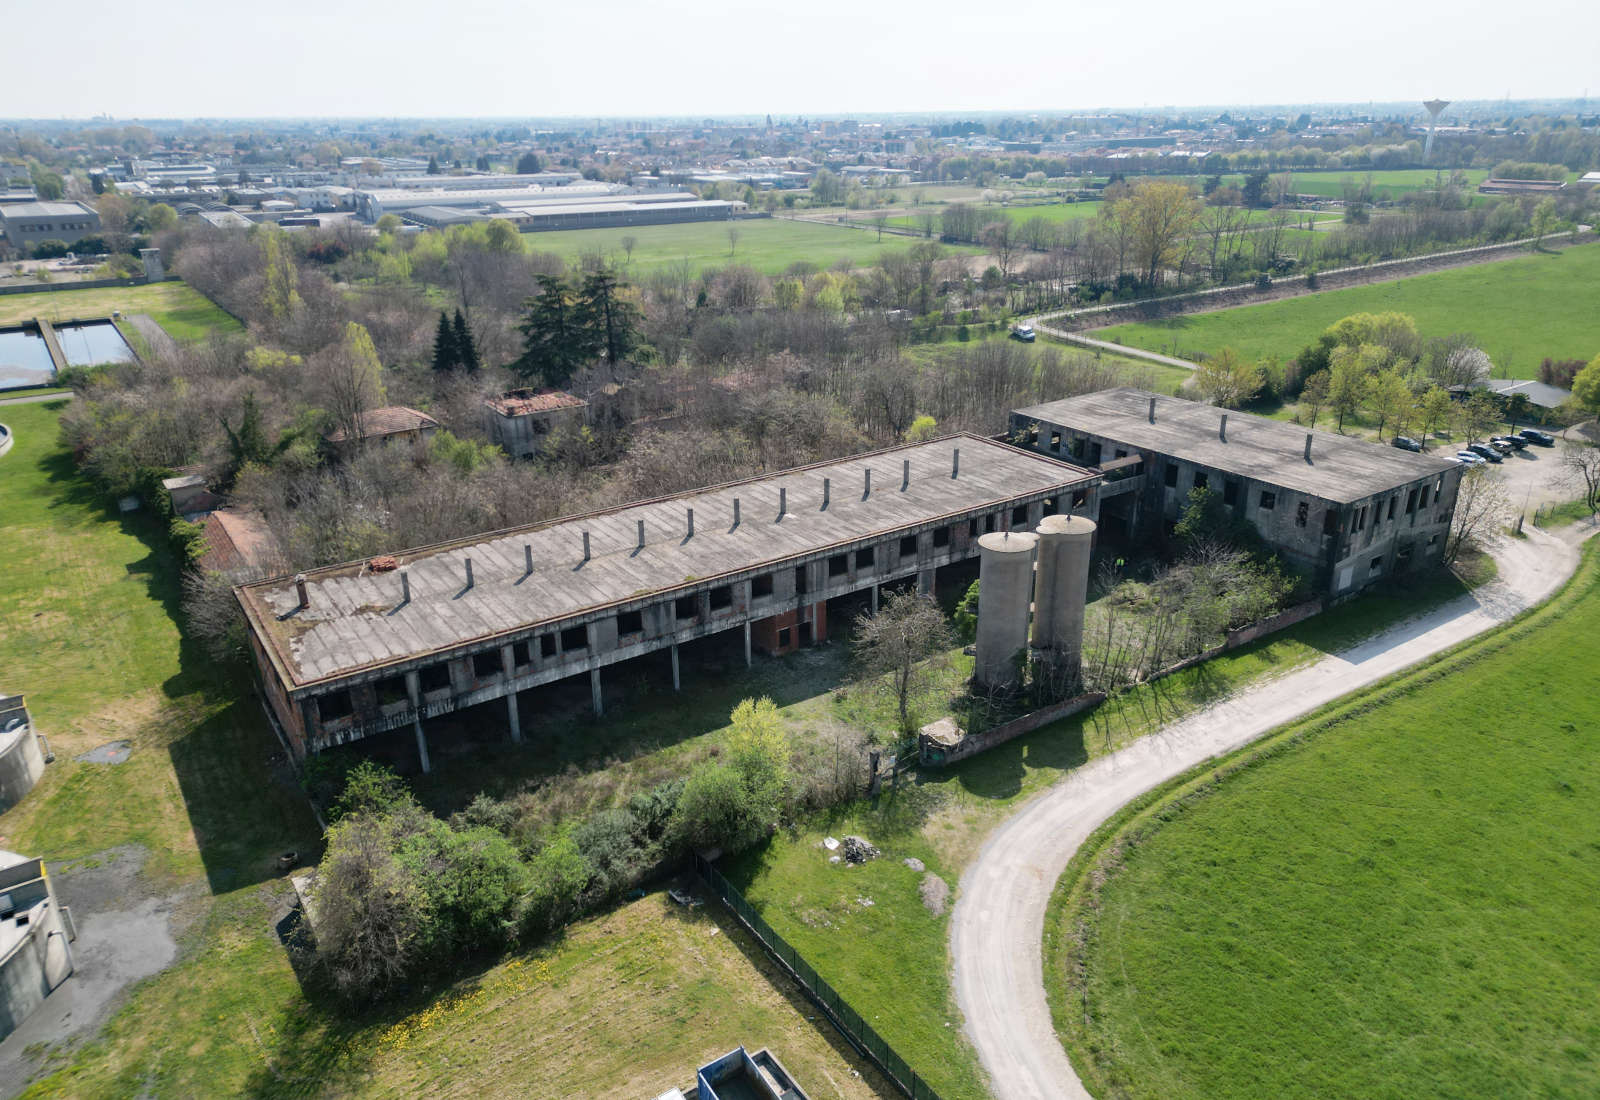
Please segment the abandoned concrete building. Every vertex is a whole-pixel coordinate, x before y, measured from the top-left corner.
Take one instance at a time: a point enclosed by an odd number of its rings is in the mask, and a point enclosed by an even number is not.
[[[564,391],[520,389],[484,400],[484,425],[489,438],[512,458],[531,458],[539,453],[550,433],[560,428],[581,426],[588,414],[588,402]]]
[[[1442,560],[1463,467],[1459,463],[1243,413],[1130,388],[1117,388],[1013,411],[1009,437],[1020,445],[1100,471],[1105,480],[1097,492],[1101,510],[1090,517],[1125,536],[1144,537],[1177,520],[1194,488],[1209,488],[1229,510],[1249,521],[1284,562],[1309,574],[1321,593],[1340,598],[1389,576],[1438,565]]]
[[[942,569],[969,568],[985,532],[1035,529],[1048,514],[1095,515],[1100,475],[1059,460],[972,435],[957,435],[612,509],[237,587],[264,693],[293,750],[300,755],[409,726],[424,770],[430,765],[423,720],[504,697],[509,737],[523,739],[518,693],[572,677],[587,677],[595,713],[603,712],[602,669],[668,650],[674,689],[680,684],[679,646],[710,636],[741,630],[746,663],[755,649],[778,655],[827,638],[830,603],[851,598],[876,604],[880,586],[910,583],[934,592]]]

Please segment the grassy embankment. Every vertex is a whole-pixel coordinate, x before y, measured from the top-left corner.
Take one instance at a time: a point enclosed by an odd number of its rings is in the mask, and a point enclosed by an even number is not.
[[[73,865],[97,863],[106,850],[135,845],[148,855],[135,892],[172,899],[180,953],[173,967],[135,987],[100,1033],[44,1052],[46,1073],[29,1095],[83,1097],[233,1095],[647,1094],[686,1079],[696,1064],[739,1043],[771,1043],[819,1096],[872,1097],[795,990],[772,982],[759,953],[716,912],[678,913],[658,893],[574,926],[550,943],[468,971],[454,987],[379,1010],[354,1015],[306,997],[273,927],[289,896],[275,857],[288,848],[314,860],[319,844],[316,825],[299,791],[270,760],[279,750],[245,684],[217,675],[211,662],[185,641],[177,625],[178,577],[161,531],[143,513],[120,518],[77,473],[56,438],[61,403],[6,408],[18,443],[0,462],[0,511],[7,516],[8,566],[0,572],[0,661],[7,690],[22,691],[57,754],[37,789],[0,820],[4,846],[49,859],[70,905]],[[75,755],[117,737],[132,741],[132,757],[117,767],[79,763]]]
[[[916,857],[952,891],[988,831],[1025,799],[1077,768],[1253,682],[1292,670],[1466,591],[1463,582],[1442,575],[1406,591],[1368,595],[1271,638],[1131,692],[1093,711],[1054,724],[943,772],[930,773],[896,791],[826,813],[733,862],[725,871],[759,911],[948,1100],[985,1095],[974,1054],[966,1044],[948,981],[948,911],[932,913],[921,896],[923,875],[901,862]],[[883,850],[883,857],[857,869],[829,863],[821,839],[851,833],[864,835]],[[1488,564],[1475,583],[1493,574]]]
[[[236,320],[184,283],[170,281],[151,285],[35,293],[0,296],[0,324],[12,324],[22,320],[41,318],[52,322],[70,319],[106,317],[117,309],[127,314],[147,313],[168,333],[179,342],[200,339],[213,332],[237,332],[241,327]]]
[[[871,266],[884,250],[903,250],[915,242],[899,235],[885,235],[880,243],[875,233],[815,222],[775,218],[606,229],[576,230],[525,234],[522,243],[527,251],[556,253],[571,263],[589,254],[600,253],[634,279],[687,260],[697,274],[703,269],[745,264],[767,275],[778,275],[797,262],[807,262],[825,270],[842,261],[853,267]],[[637,242],[630,258],[622,242],[630,236]],[[738,239],[730,248],[729,229],[737,230]],[[951,252],[974,252],[969,248],[950,248]]]
[[[1399,311],[1413,316],[1424,337],[1469,332],[1494,361],[1497,375],[1532,379],[1543,357],[1590,359],[1600,348],[1600,312],[1593,308],[1593,288],[1600,283],[1600,247],[1579,247],[1559,252],[1531,255],[1401,279],[1207,313],[1179,316],[1155,322],[1116,325],[1093,332],[1098,338],[1189,359],[1231,346],[1250,358],[1289,359],[1339,319],[1357,312]]]
[[[1096,1094],[1135,1097],[1594,1095],[1600,1091],[1600,952],[1593,933],[1593,899],[1600,894],[1600,758],[1588,736],[1600,723],[1600,700],[1587,673],[1600,655],[1592,625],[1600,607],[1600,550],[1591,545],[1577,576],[1552,602],[1515,624],[1294,726],[1224,763],[1197,770],[1104,828],[1064,877],[1046,924],[1046,965],[1057,1027]]]

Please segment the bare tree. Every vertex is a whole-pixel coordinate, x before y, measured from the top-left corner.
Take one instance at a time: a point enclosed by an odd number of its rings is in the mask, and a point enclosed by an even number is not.
[[[343,341],[336,347],[330,348],[317,357],[324,382],[326,404],[337,428],[342,430],[346,441],[355,445],[363,436],[363,422],[367,413],[381,404],[385,397],[381,366],[370,335],[363,326],[352,322],[347,324]]]
[[[741,230],[735,225],[730,224],[727,228],[726,232],[729,243],[729,253],[730,257],[734,255],[741,235]]]
[[[620,239],[620,243],[625,253],[627,261],[631,263],[631,259],[638,242],[636,237],[632,235],[625,235]]]
[[[916,732],[910,701],[941,666],[942,657],[952,644],[950,628],[942,611],[931,597],[908,592],[885,595],[877,614],[859,618],[853,639],[855,671],[862,687],[887,693],[895,701],[900,733],[908,735]]]
[[[1465,553],[1479,548],[1488,537],[1505,523],[1510,511],[1510,504],[1502,484],[1491,477],[1484,467],[1476,467],[1465,472],[1461,479],[1442,563],[1451,566]]]
[[[1582,491],[1584,502],[1593,515],[1600,511],[1600,448],[1570,441],[1564,445],[1561,459],[1562,483]]]

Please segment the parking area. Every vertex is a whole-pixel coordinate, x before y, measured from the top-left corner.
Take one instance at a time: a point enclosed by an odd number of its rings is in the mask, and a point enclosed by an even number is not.
[[[1582,494],[1576,486],[1565,485],[1561,463],[1562,444],[1558,436],[1556,447],[1532,446],[1505,456],[1502,462],[1488,467],[1495,478],[1505,485],[1514,512],[1531,517],[1538,507],[1564,502]]]

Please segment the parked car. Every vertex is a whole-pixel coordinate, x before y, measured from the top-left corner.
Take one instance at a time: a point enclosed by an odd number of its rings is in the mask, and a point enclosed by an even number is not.
[[[1011,338],[1024,342],[1034,342],[1036,338],[1034,327],[1027,324],[1018,324],[1012,328],[1010,334]]]
[[[1457,461],[1469,466],[1485,465],[1485,459],[1470,451],[1463,450],[1456,453],[1454,457]]]
[[[1556,442],[1554,437],[1541,431],[1530,428],[1524,428],[1518,434],[1524,439],[1541,446],[1552,447]]]
[[[1503,461],[1502,456],[1493,448],[1483,443],[1470,443],[1466,449],[1470,452],[1476,454],[1489,462],[1497,464]]]
[[[1515,449],[1510,444],[1497,437],[1488,440],[1487,445],[1503,456],[1510,453]]]
[[[1506,435],[1495,437],[1491,440],[1491,443],[1502,443],[1517,451],[1523,450],[1529,445],[1529,441],[1519,436]]]
[[[1391,442],[1394,447],[1412,452],[1416,452],[1420,453],[1423,449],[1422,443],[1412,438],[1404,436],[1398,436]]]

